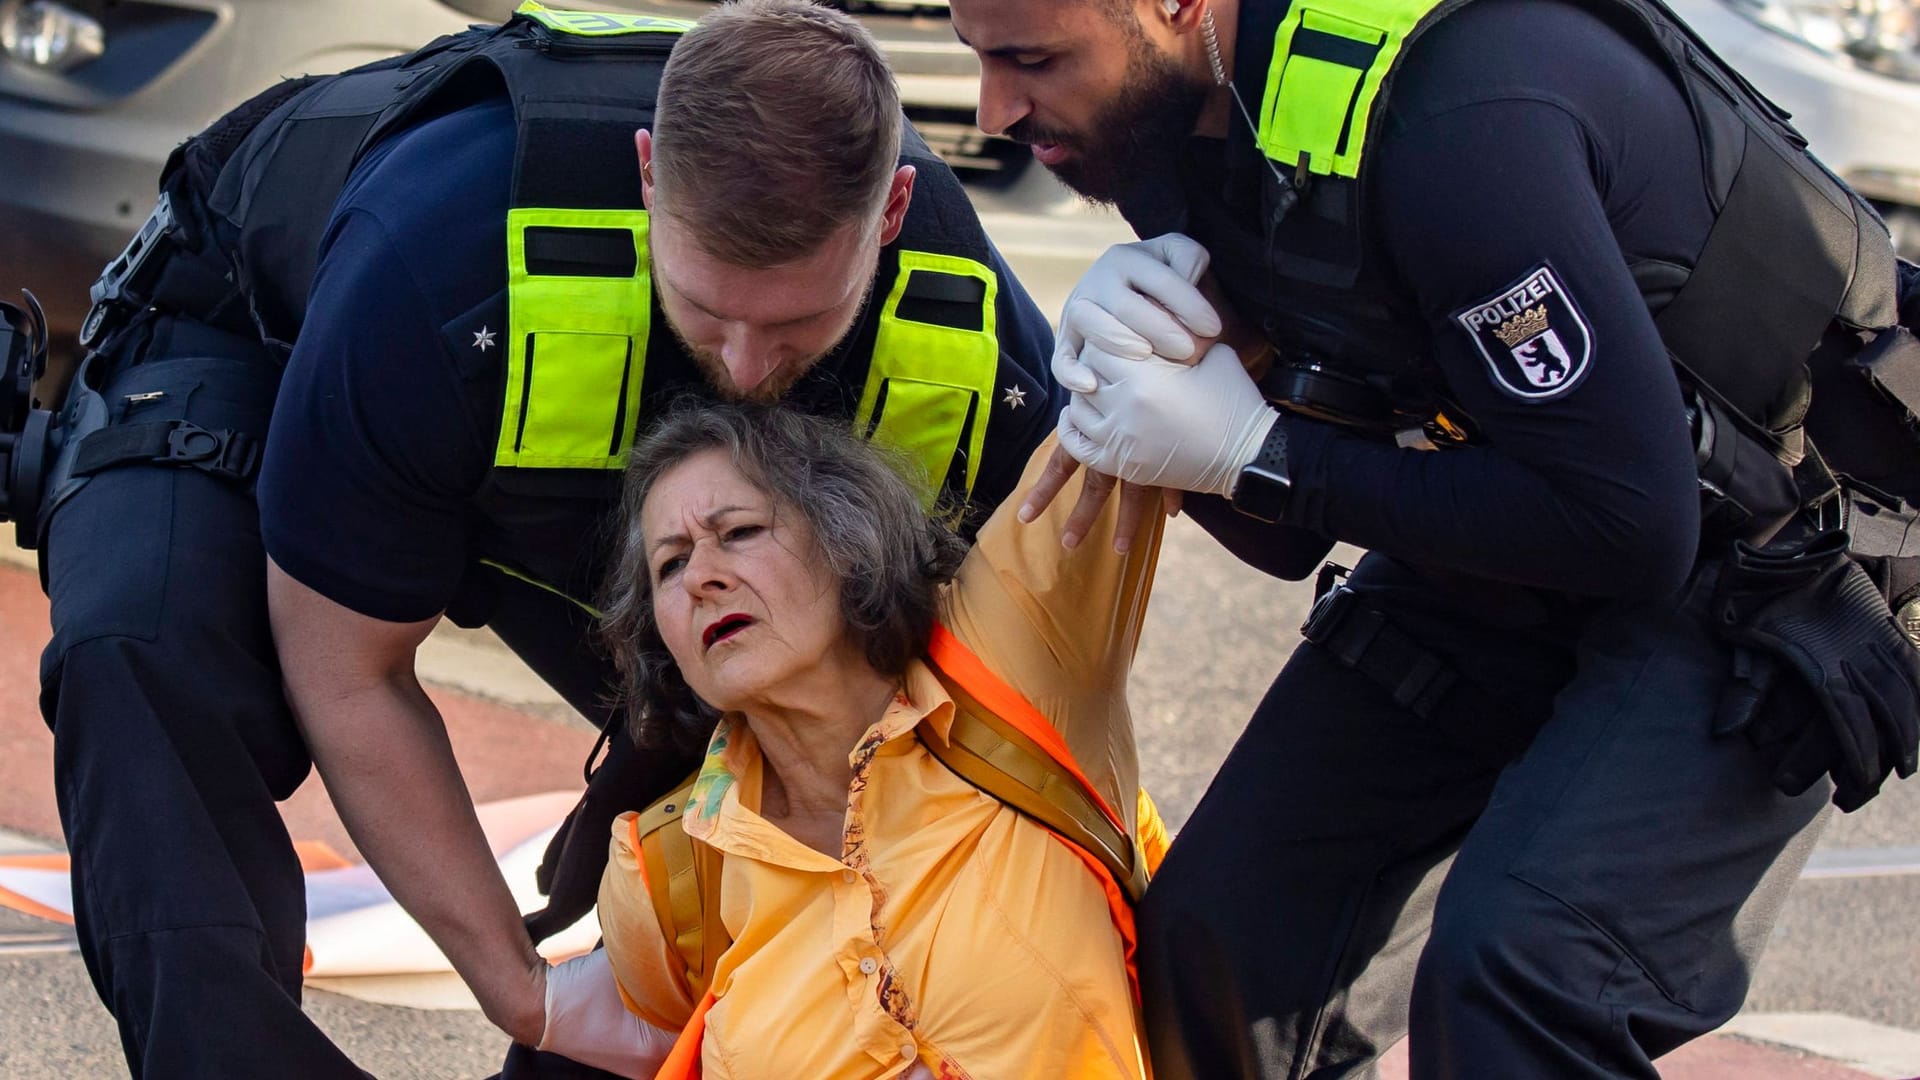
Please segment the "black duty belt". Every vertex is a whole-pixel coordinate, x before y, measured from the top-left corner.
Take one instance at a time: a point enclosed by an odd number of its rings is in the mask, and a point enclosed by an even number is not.
[[[1318,574],[1314,604],[1301,628],[1302,636],[1343,666],[1356,671],[1388,693],[1394,703],[1424,720],[1432,720],[1444,703],[1451,712],[1474,707],[1469,699],[1479,697],[1470,684],[1464,683],[1451,663],[1392,624],[1385,613],[1366,604],[1360,595],[1340,580],[1350,572],[1344,567],[1328,562]]]

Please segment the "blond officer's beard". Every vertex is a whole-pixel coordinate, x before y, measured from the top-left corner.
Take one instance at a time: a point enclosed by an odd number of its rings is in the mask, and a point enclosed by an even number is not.
[[[750,390],[743,390],[735,382],[722,357],[717,352],[691,343],[662,308],[661,313],[682,350],[693,359],[707,387],[722,401],[767,404],[776,403],[821,360],[839,348],[864,314],[873,290],[873,278],[870,272],[867,285],[859,304],[855,305],[827,348],[804,358],[787,361]]]

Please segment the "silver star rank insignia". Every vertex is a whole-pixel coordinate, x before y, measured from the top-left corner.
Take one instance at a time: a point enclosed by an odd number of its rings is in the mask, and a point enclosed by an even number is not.
[[[1025,405],[1025,391],[1017,385],[1012,385],[1005,389],[1002,400],[1010,408],[1017,409]]]
[[[484,352],[495,344],[495,333],[484,325],[481,329],[474,334],[473,347]]]

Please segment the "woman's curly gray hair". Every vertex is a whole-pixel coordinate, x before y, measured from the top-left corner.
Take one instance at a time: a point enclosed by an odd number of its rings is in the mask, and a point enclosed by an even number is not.
[[[904,463],[855,437],[845,425],[770,405],[701,404],[676,407],[634,447],[626,475],[619,527],[617,564],[602,601],[601,631],[622,678],[620,690],[632,736],[640,746],[702,750],[720,715],[689,688],[664,644],[654,620],[650,570],[640,514],[651,489],[670,468],[705,450],[724,449],[743,477],[773,498],[776,513],[799,512],[810,527],[817,555],[838,584],[839,603],[848,634],[877,672],[895,678],[926,650],[936,616],[941,587],[954,577],[966,549],[964,542],[925,509],[903,474]]]

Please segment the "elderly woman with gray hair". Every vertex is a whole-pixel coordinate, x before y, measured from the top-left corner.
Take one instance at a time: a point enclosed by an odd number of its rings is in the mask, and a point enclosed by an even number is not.
[[[1137,765],[1124,689],[1159,546],[1159,519],[1120,539],[1111,510],[1075,550],[1060,546],[1058,520],[1021,526],[1008,499],[968,552],[881,453],[833,424],[775,408],[705,405],[672,415],[635,449],[628,475],[622,558],[606,599],[605,636],[625,676],[635,739],[706,747],[704,765],[681,791],[616,823],[598,910],[606,947],[550,972],[545,1048],[626,1076],[775,1078],[1144,1077],[1143,1050],[1137,1033],[1129,899],[1166,838],[1137,784]],[[1036,482],[1051,444],[1030,462],[1023,488]]]

